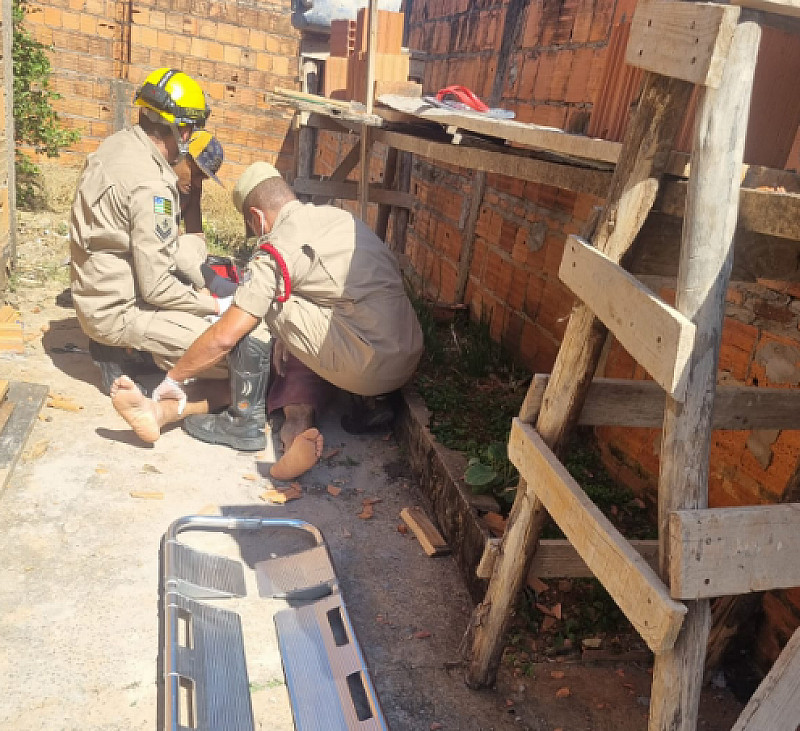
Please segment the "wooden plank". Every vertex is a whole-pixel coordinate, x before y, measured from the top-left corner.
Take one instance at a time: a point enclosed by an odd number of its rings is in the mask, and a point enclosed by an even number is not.
[[[338,182],[327,180],[319,180],[304,178],[299,178],[294,181],[293,186],[295,193],[308,194],[328,198],[334,198],[348,200],[356,200],[358,196],[358,183],[352,181]],[[418,199],[411,194],[382,188],[371,187],[369,191],[369,202],[398,207],[412,209],[418,205]]]
[[[686,383],[686,367],[694,342],[695,327],[689,320],[667,304],[605,255],[576,236],[569,236],[559,272],[561,279],[614,334],[619,342],[654,379],[678,401],[682,401]]]
[[[646,73],[638,105],[627,129],[620,158],[611,181],[607,201],[592,237],[593,244],[617,262],[628,251],[650,211],[659,186],[659,181],[694,87],[689,83]],[[527,564],[533,557],[547,514],[536,492],[522,479],[519,484],[503,541],[503,546],[484,599],[474,611],[467,640],[471,642],[465,680],[471,688],[494,686],[503,651],[503,641],[512,609],[524,582]],[[537,418],[537,429],[546,443],[557,453],[576,421],[606,338],[606,329],[584,305],[578,305],[573,311],[557,358],[552,381],[548,386],[543,407]]]
[[[794,559],[800,554],[800,503],[783,505],[674,511],[669,518],[670,552],[670,587],[673,598],[693,599],[742,594],[759,591],[800,586],[800,563]]]
[[[661,576],[667,579],[670,565],[669,515],[676,510],[707,507],[710,434],[726,295],[730,276],[739,196],[739,179],[730,172],[741,169],[754,74],[761,34],[758,24],[747,22],[737,24],[718,90],[703,86],[699,91],[693,142],[692,165],[683,233],[675,307],[697,326],[695,348],[689,364],[686,394],[683,404],[667,397],[661,452],[658,517]],[[687,618],[673,649],[656,655],[651,696],[649,731],[692,731],[696,729],[710,622],[710,603],[703,599],[687,603]]]
[[[9,386],[9,381],[0,378],[0,402],[4,399],[7,393]]]
[[[796,18],[800,18],[800,0],[732,0],[730,4],[778,15]]]
[[[642,0],[637,5],[633,16],[625,60],[630,65],[697,84],[713,87],[719,87],[723,69],[740,11],[735,7],[709,3],[686,3],[667,0]]]
[[[528,572],[528,583],[534,578],[544,579],[557,578],[592,578],[594,575],[569,541],[557,539],[540,540],[540,542]],[[490,578],[494,562],[498,554],[501,538],[490,538],[487,542],[483,557],[476,570],[476,576],[483,579]],[[630,546],[656,571],[658,566],[658,540],[630,540]]]
[[[509,444],[509,457],[525,480],[532,486],[541,501],[589,568],[613,598],[654,653],[670,649],[674,643],[687,609],[671,598],[666,587],[655,572],[593,503],[549,449],[533,427],[514,419]]]
[[[11,323],[17,322],[18,318],[20,317],[20,313],[16,309],[9,305],[4,305],[0,310],[0,324]]]
[[[436,161],[472,169],[505,175],[528,181],[537,182],[568,190],[604,197],[608,191],[611,176],[608,172],[543,161],[508,152],[504,153],[435,142],[410,135],[375,128],[372,132],[374,140]]]
[[[450,554],[450,549],[447,543],[422,509],[417,506],[401,509],[400,517],[414,533],[426,554],[431,557]]]
[[[658,428],[663,427],[665,392],[655,381],[640,380],[596,378],[592,381],[582,410],[577,423],[583,426],[613,426]],[[718,386],[714,407],[712,427],[719,430],[800,429],[800,390],[742,386]],[[527,393],[520,416],[523,421],[532,422],[540,409],[549,378],[549,374],[535,374],[532,388]]]
[[[0,434],[0,490],[6,485],[21,454],[25,444],[49,391],[48,387],[44,385],[20,382],[10,382],[6,401],[14,404],[14,409],[5,427]]]
[[[800,628],[798,628],[785,646],[770,671],[753,694],[734,725],[731,731],[795,731],[800,717]]]
[[[541,126],[512,120],[496,119],[482,115],[443,109],[434,106],[422,100],[394,95],[381,95],[378,99],[379,103],[402,113],[401,118],[394,115],[387,109],[377,106],[374,111],[388,121],[423,119],[446,126],[452,126],[516,143],[528,147],[592,160],[615,163],[619,157],[620,143],[567,133],[558,128]]]

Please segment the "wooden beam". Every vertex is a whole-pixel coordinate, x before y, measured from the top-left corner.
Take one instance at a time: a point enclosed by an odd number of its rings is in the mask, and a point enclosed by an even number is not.
[[[595,378],[590,385],[585,402],[577,423],[583,426],[610,426],[659,428],[663,426],[665,400],[665,392],[656,382],[647,380]],[[717,430],[800,429],[800,391],[793,389],[777,389],[743,386],[718,386],[714,406],[712,427]],[[520,416],[523,421],[532,422],[540,410],[550,374],[535,374],[533,387],[527,393]]]
[[[355,144],[341,161],[328,180],[332,182],[344,182],[352,171],[360,161],[361,157],[361,149],[359,144]],[[316,195],[312,198],[312,202],[316,204],[327,204],[335,195]],[[310,174],[297,176],[300,179],[307,180],[311,179]],[[308,192],[297,189],[297,180],[295,180],[293,186],[296,192]]]
[[[664,75],[701,85],[718,87],[740,11],[735,7],[709,3],[685,3],[668,0],[643,0],[637,4],[632,21],[625,59],[628,64]]]
[[[528,147],[590,160],[616,163],[619,156],[621,143],[567,133],[560,129],[515,121],[497,119],[438,108],[421,100],[393,95],[382,95],[378,101],[391,109],[376,107],[375,113],[390,121],[412,121],[416,118],[438,123],[444,126],[456,126],[461,129],[505,140]],[[393,115],[392,110],[402,112],[401,116]]]
[[[49,391],[48,386],[24,382],[10,382],[6,403],[13,403],[14,407],[5,426],[0,434],[0,490],[6,485],[18,461],[28,437],[31,432]]]
[[[795,731],[800,717],[800,627],[793,634],[769,672],[754,693],[731,730],[733,731]]]
[[[730,277],[739,195],[739,179],[730,172],[741,169],[754,72],[760,39],[760,28],[752,22],[737,24],[719,88],[700,87],[694,132],[692,162],[677,285],[676,308],[697,326],[695,346],[690,362],[684,402],[667,397],[660,459],[659,506],[660,574],[667,581],[670,566],[669,515],[676,510],[708,507],[709,446],[726,294]],[[656,654],[650,708],[649,731],[692,731],[696,729],[710,622],[710,603],[703,599],[687,603],[687,618],[673,649]]]
[[[475,170],[505,175],[564,189],[604,197],[607,193],[611,177],[611,173],[539,160],[517,154],[496,152],[436,142],[406,134],[380,129],[372,129],[374,140],[432,160]]]
[[[673,598],[690,599],[705,598],[800,586],[800,563],[794,559],[800,554],[800,504],[676,511],[670,515],[670,587]]]
[[[627,129],[620,158],[611,181],[607,199],[591,242],[615,261],[619,261],[632,244],[651,208],[668,155],[680,126],[694,86],[688,83],[646,73],[638,105]],[[514,603],[523,584],[528,564],[534,555],[547,514],[535,490],[521,479],[503,539],[503,546],[485,596],[474,612],[468,638],[471,643],[465,680],[471,688],[494,686],[503,650],[503,640]],[[537,429],[545,442],[557,453],[576,422],[606,339],[606,329],[584,305],[574,308],[557,358],[552,381],[548,386],[543,407],[537,418]]]
[[[329,199],[335,198],[337,199],[354,200],[358,199],[358,183],[352,181],[338,182],[330,180],[321,180],[301,178],[294,181],[293,188],[296,193],[311,194]],[[417,198],[410,194],[382,188],[371,187],[369,191],[369,202],[411,209],[418,204]]]
[[[532,485],[537,495],[593,574],[597,577],[654,653],[665,651],[673,645],[686,612],[686,607],[670,598],[666,587],[655,572],[592,502],[531,426],[514,419],[509,444],[509,457],[528,484]]]
[[[774,14],[796,18],[800,18],[800,0],[732,0],[731,4],[751,9],[763,11]]]
[[[528,581],[535,577],[540,579],[559,578],[592,578],[594,575],[569,541],[558,539],[541,540],[528,572]],[[476,570],[476,577],[484,579],[490,578],[493,566],[499,551],[500,538],[491,538],[487,541],[484,554]],[[656,571],[658,564],[658,540],[630,540],[630,546]]]
[[[682,401],[686,382],[686,367],[694,342],[695,326],[687,319],[605,255],[576,236],[569,236],[559,271],[560,278],[610,330],[621,344],[673,398]]]

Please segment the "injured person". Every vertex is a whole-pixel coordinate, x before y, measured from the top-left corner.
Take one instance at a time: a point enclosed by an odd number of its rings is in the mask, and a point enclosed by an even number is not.
[[[278,378],[287,378],[286,390],[291,391],[293,359],[325,382],[353,394],[354,412],[343,420],[343,427],[356,433],[387,422],[386,397],[410,380],[424,347],[421,328],[406,293],[398,263],[390,250],[364,223],[340,208],[301,203],[273,166],[259,161],[250,166],[241,176],[233,192],[233,200],[250,230],[259,235],[258,246],[230,307],[218,321],[196,339],[148,400],[127,377],[116,380],[112,392],[114,407],[144,441],[156,441],[164,425],[184,418],[184,429],[198,440],[248,450],[263,448],[265,441],[266,403],[271,364]],[[313,425],[313,399],[299,403],[290,399],[281,405],[287,418],[281,434],[286,452],[270,471],[275,479],[293,479],[312,467],[322,453],[323,437]],[[219,414],[207,413],[208,401],[188,381],[228,357],[232,404]],[[276,345],[273,357],[250,334],[263,321]]]

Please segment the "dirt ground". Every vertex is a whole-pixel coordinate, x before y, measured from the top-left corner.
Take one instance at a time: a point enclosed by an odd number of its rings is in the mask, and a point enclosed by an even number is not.
[[[88,346],[71,309],[55,302],[67,283],[67,210],[77,172],[49,164],[46,171],[48,209],[19,215],[18,265],[4,299],[20,309],[29,338],[24,355],[0,355],[0,378],[42,383],[80,404],[79,412],[44,407],[11,480],[0,495],[0,641],[6,652],[0,654],[0,730],[155,729],[157,713],[156,665],[158,638],[158,540],[171,522],[182,515],[211,512],[301,518],[318,526],[327,540],[351,617],[390,729],[430,729],[566,731],[639,731],[646,729],[651,676],[648,662],[586,665],[560,658],[519,668],[504,660],[495,690],[480,692],[467,690],[458,664],[460,643],[473,607],[453,558],[428,559],[413,536],[398,531],[400,509],[425,503],[411,476],[403,451],[392,435],[351,437],[339,428],[340,403],[321,419],[327,448],[340,450],[301,479],[303,497],[282,506],[270,506],[258,497],[271,485],[252,455],[201,444],[174,427],[153,446],[142,445],[131,433],[98,388],[98,373],[84,349]],[[267,614],[261,626],[268,638],[247,654],[257,728],[292,729],[286,689]],[[699,728],[710,731],[730,729],[741,708],[726,690],[709,686],[704,694]],[[378,498],[372,519],[359,518],[364,498]],[[162,494],[159,500],[132,496],[136,492]],[[275,458],[271,433],[266,459]],[[330,484],[342,488],[336,497],[327,490]]]

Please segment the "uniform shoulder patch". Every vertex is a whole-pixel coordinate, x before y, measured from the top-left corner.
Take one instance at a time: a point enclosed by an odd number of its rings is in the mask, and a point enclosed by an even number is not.
[[[172,216],[172,201],[171,199],[159,196],[154,196],[154,214]]]

